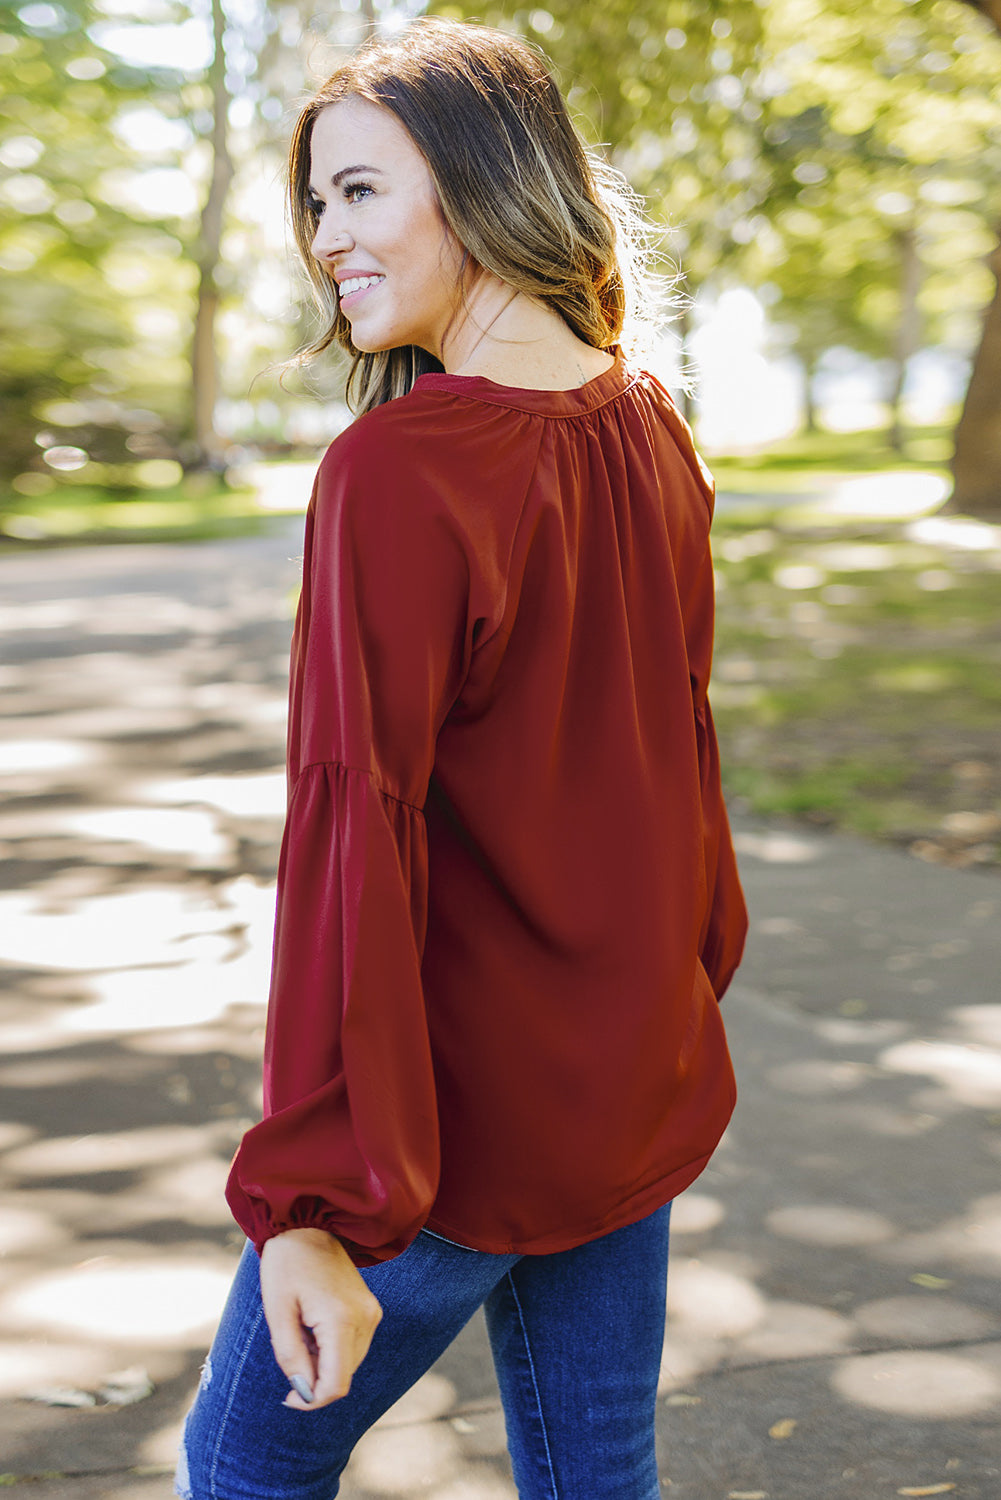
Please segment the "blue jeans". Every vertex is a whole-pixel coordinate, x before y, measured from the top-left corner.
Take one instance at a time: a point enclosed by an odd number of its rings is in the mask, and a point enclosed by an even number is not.
[[[424,1231],[401,1256],[361,1273],[382,1306],[383,1318],[346,1398],[312,1413],[284,1407],[289,1384],[274,1360],[260,1298],[257,1254],[247,1245],[185,1429],[176,1491],[188,1500],[333,1500],[352,1449],[367,1429],[425,1373],[482,1304],[485,1310],[516,1484],[523,1500],[660,1500],[654,1442],[655,1401],[663,1340],[670,1209],[669,1203],[645,1219],[572,1250],[549,1255],[497,1255],[471,1250]]]

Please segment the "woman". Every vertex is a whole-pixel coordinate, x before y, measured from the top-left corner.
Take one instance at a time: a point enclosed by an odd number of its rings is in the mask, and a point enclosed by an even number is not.
[[[289,808],[281,858],[265,1069],[265,1119],[242,1140],[227,1195],[249,1244],[187,1424],[178,1487],[183,1496],[332,1496],[356,1438],[425,1371],[479,1306],[485,1305],[519,1494],[526,1500],[650,1500],[659,1493],[652,1431],[663,1322],[670,1200],[705,1167],[731,1112],[735,1090],[717,1005],[739,959],[746,921],[722,800],[707,688],[712,636],[711,485],[666,391],[627,363],[620,344],[627,315],[643,312],[640,222],[628,190],[578,139],[557,89],[533,50],[483,27],[422,20],[392,43],[369,44],[324,85],[302,113],[291,145],[290,196],[296,237],[328,321],[313,353],[336,341],[353,354],[352,386],[361,414],[323,458],[307,519],[304,582],[293,645],[288,752]]]

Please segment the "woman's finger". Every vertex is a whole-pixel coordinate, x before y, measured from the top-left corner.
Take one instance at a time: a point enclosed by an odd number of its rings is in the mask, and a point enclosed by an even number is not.
[[[315,1404],[320,1405],[342,1398],[348,1393],[353,1378],[365,1357],[382,1314],[378,1301],[367,1291],[359,1277],[358,1285],[344,1301],[324,1309],[324,1320],[312,1328],[318,1347]]]
[[[311,1340],[301,1320],[298,1298],[291,1296],[273,1296],[265,1301],[265,1311],[276,1361],[293,1388],[298,1386],[302,1403],[306,1406],[305,1393],[314,1389],[316,1378],[316,1363]]]
[[[356,1339],[343,1308],[337,1308],[335,1314],[326,1320],[323,1326],[313,1328],[318,1346],[316,1383],[314,1390],[314,1404],[319,1407],[340,1399],[348,1393],[352,1378],[360,1362],[355,1356]]]

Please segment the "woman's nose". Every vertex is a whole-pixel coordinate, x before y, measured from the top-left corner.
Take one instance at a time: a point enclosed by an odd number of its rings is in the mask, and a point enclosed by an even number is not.
[[[329,213],[325,213],[318,223],[311,247],[314,257],[322,262],[332,256],[350,249],[353,242],[349,232],[344,228],[333,223]]]

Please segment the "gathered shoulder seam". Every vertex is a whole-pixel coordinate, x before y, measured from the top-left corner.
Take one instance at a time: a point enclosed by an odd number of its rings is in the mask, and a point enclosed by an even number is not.
[[[641,380],[642,372],[634,372],[626,385],[577,411],[544,411],[529,405],[521,405],[516,400],[482,391],[460,391],[438,386],[427,386],[420,394],[428,396],[446,397],[459,401],[468,401],[480,405],[486,405],[549,421],[577,421],[607,407],[631,392]],[[561,396],[576,394],[576,391],[555,391],[551,393],[540,390],[538,394],[551,394]]]

